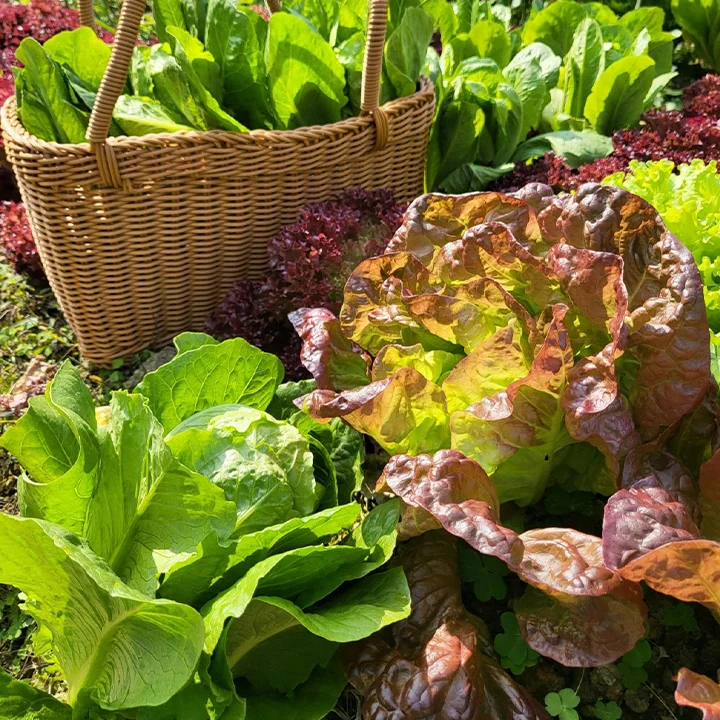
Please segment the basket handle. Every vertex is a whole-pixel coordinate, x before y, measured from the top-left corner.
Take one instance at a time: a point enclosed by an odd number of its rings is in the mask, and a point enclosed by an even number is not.
[[[96,156],[101,179],[104,185],[120,189],[124,186],[113,147],[107,140],[116,103],[125,85],[140,26],[145,10],[146,0],[124,0],[112,49],[111,56],[93,106],[86,135]],[[387,24],[388,0],[370,0],[367,40],[363,69],[361,105],[361,114],[373,116],[376,127],[376,149],[382,149],[388,141],[388,118],[379,105],[383,54]],[[94,26],[93,0],[80,0],[81,21],[86,25]],[[280,9],[282,0],[266,0],[270,11],[274,12]]]
[[[93,0],[79,0],[78,6],[79,10],[79,17],[81,25],[95,28],[95,20],[94,15]]]

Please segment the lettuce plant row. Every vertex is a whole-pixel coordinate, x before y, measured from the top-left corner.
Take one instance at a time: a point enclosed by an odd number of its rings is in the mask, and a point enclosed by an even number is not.
[[[537,157],[552,149],[575,167],[612,152],[612,146],[605,136],[634,125],[676,73],[672,69],[673,42],[678,33],[664,31],[664,11],[657,7],[640,7],[619,17],[603,4],[558,0],[539,10],[533,10],[522,28],[512,30],[496,17],[483,17],[470,26],[441,19],[443,47],[440,57],[429,56],[428,71],[437,85],[438,101],[436,117],[428,153],[426,187],[456,193],[484,188],[491,180],[507,172],[508,164]]]
[[[615,132],[612,137],[612,151],[608,157],[598,158],[583,165],[571,167],[561,155],[551,152],[531,162],[520,162],[508,173],[491,184],[491,189],[503,191],[515,191],[532,181],[551,185],[556,191],[573,191],[586,182],[600,182],[608,175],[627,170],[632,161],[656,161],[669,160],[677,165],[689,163],[696,159],[708,162],[720,159],[720,130],[717,123],[720,118],[720,76],[708,75],[685,88],[682,111],[652,110],[644,114],[639,127]]]

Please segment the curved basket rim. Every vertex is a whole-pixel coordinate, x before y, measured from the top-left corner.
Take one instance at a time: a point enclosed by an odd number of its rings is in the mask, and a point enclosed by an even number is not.
[[[189,144],[205,141],[223,147],[250,144],[265,146],[275,143],[298,143],[304,145],[312,145],[349,135],[355,135],[374,127],[375,122],[371,115],[349,117],[334,123],[301,127],[290,130],[273,130],[255,129],[245,133],[218,129],[152,133],[139,136],[115,136],[107,138],[117,152],[144,147],[166,147],[171,144]],[[11,142],[46,154],[76,156],[94,156],[94,152],[89,142],[77,143],[60,143],[41,139],[27,131],[22,124],[17,109],[14,92],[7,99],[0,109],[0,123],[3,133]],[[391,120],[435,100],[435,87],[431,80],[423,76],[419,81],[419,87],[413,94],[389,101],[379,107]]]

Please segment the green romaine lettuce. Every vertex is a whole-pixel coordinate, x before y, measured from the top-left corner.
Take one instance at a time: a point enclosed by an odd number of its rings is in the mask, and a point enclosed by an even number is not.
[[[286,13],[276,13],[270,20],[265,62],[267,67],[270,98],[278,122],[277,129],[291,129],[302,126],[336,122],[340,120],[341,110],[348,101],[344,91],[346,79],[344,70],[328,42],[302,18]]]
[[[261,717],[266,708],[293,707],[298,718],[308,718],[336,701],[344,685],[335,654],[341,644],[361,639],[409,613],[409,592],[402,569],[376,573],[394,553],[399,501],[387,501],[368,514],[355,502],[339,506],[334,452],[344,477],[343,495],[350,496],[361,470],[362,438],[352,429],[321,425],[297,412],[282,420],[259,409],[271,406],[282,416],[299,388],[285,386],[275,395],[283,370],[276,359],[239,340],[219,342],[199,332],[178,336],[176,358],[147,376],[135,392],[115,392],[108,407],[97,409],[78,373],[66,363],[41,398],[33,398],[29,411],[2,437],[2,444],[16,454],[30,476],[21,480],[21,518],[0,513],[0,581],[21,588],[44,641],[56,656],[69,690],[66,705],[51,702],[20,683],[10,683],[7,707],[19,719],[51,711],[50,719],[114,713],[137,720]]]
[[[41,626],[52,633],[54,649],[68,685],[68,701],[78,715],[96,704],[108,710],[121,710],[147,705],[159,705],[181,690],[193,673],[200,656],[204,635],[202,619],[195,609],[165,600],[156,600],[123,584],[107,565],[73,534],[44,521],[0,514],[2,533],[2,552],[0,556],[0,581],[16,586],[28,596],[26,608]]]

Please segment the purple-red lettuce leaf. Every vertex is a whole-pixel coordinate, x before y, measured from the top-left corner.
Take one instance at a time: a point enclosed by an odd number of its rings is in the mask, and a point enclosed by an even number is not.
[[[708,461],[703,464],[700,470],[699,493],[699,499],[702,516],[701,528],[703,535],[714,540],[720,540],[720,450],[717,450]]]
[[[404,501],[399,537],[417,536],[439,527],[464,540],[477,551],[503,560],[529,587],[515,607],[522,633],[531,648],[568,666],[596,666],[613,662],[629,651],[644,634],[646,611],[639,587],[604,565],[602,539],[570,529],[545,528],[526,531],[520,535],[500,523],[498,498],[490,480],[479,464],[454,451],[443,450],[433,455],[395,456],[387,465],[376,486],[378,492],[392,492]]]
[[[376,490],[381,492],[388,490],[403,500],[405,507],[402,513],[400,537],[411,537],[430,529],[442,527],[452,534],[460,537],[485,554],[492,555],[513,564],[520,562],[523,552],[522,544],[516,532],[499,525],[499,501],[492,482],[479,464],[452,450],[442,450],[433,455],[419,455],[414,457],[399,455],[391,459],[378,482]]]
[[[614,187],[586,184],[573,196],[563,196],[553,201],[537,216],[544,236],[557,238],[581,248],[618,254],[623,259],[623,279],[628,295],[628,348],[639,361],[630,400],[637,427],[645,439],[651,439],[695,408],[701,402],[710,382],[709,331],[703,298],[701,277],[691,254],[664,225],[655,209],[639,197]]]
[[[330,310],[323,308],[312,309],[302,308],[289,314],[289,319],[303,342],[301,353],[301,361],[314,377],[319,389],[344,390],[369,384],[370,357],[342,334],[339,321]]]
[[[419,720],[429,718],[448,720],[472,720],[483,717],[499,720],[548,720],[548,714],[530,694],[501,668],[494,656],[488,631],[481,619],[468,613],[462,605],[455,539],[445,533],[431,532],[410,541],[401,550],[396,562],[402,566],[408,579],[412,601],[412,610],[409,617],[367,640],[345,649],[344,656],[348,677],[351,683],[364,697],[362,716],[364,720]]]
[[[675,701],[678,705],[695,708],[702,711],[702,720],[720,720],[720,685],[709,678],[685,668],[681,668],[676,679],[677,683],[675,694]],[[720,682],[720,672],[718,676]]]
[[[716,616],[720,618],[720,543],[703,538],[692,516],[692,510],[683,502],[683,494],[666,490],[655,476],[650,476],[634,483],[632,487],[620,490],[609,499],[605,509],[603,525],[603,553],[606,565],[615,570],[625,578],[635,582],[643,581],[655,590],[686,602],[699,602],[708,607]]]

